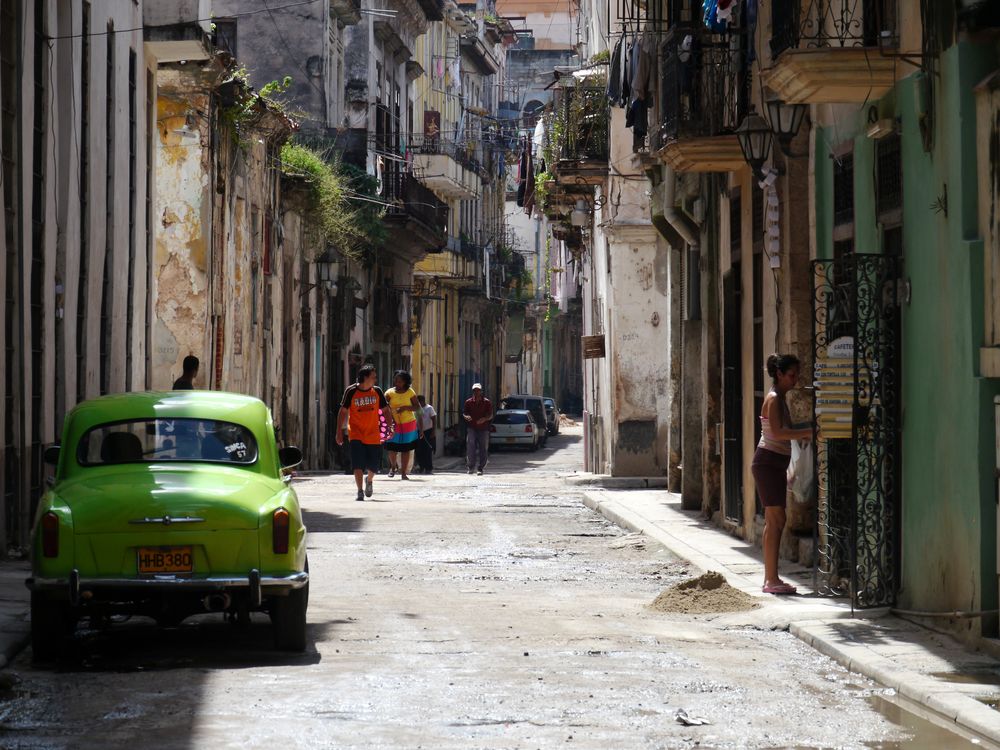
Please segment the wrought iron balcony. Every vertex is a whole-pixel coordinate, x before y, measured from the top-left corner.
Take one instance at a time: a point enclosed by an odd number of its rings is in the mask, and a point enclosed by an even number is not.
[[[393,235],[386,248],[398,252],[419,254],[441,251],[447,244],[448,206],[411,174],[397,169],[391,169],[383,176],[381,197],[389,205],[386,210],[385,221]]]
[[[555,92],[554,110],[550,120],[550,137],[556,139],[552,145],[555,158],[551,169],[558,183],[573,184],[600,184],[608,174],[610,105],[606,93],[606,80],[601,75],[579,80],[573,85],[560,88]]]
[[[799,103],[858,103],[883,96],[894,85],[896,61],[881,51],[898,47],[897,0],[774,0],[772,7],[772,34],[769,44],[774,63],[765,76],[765,82],[782,100]]]
[[[423,184],[445,197],[455,199],[473,199],[481,194],[483,177],[481,164],[469,149],[450,140],[421,136],[417,136],[411,146],[414,173]]]
[[[723,172],[741,170],[746,164],[734,132],[747,112],[750,77],[743,53],[728,36],[711,34],[699,27],[680,26],[672,28],[664,40],[660,62],[659,128],[653,130],[651,144],[659,157],[679,171]]]

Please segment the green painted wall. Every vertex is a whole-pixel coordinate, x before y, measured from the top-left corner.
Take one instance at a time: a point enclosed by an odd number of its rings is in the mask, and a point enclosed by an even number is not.
[[[903,437],[902,442],[902,589],[899,595],[900,607],[923,610],[986,609],[997,607],[996,518],[993,397],[1000,393],[1000,382],[978,377],[978,354],[983,332],[983,248],[978,238],[974,86],[997,66],[992,47],[963,43],[949,48],[941,57],[933,152],[924,152],[917,111],[919,74],[900,81],[893,93],[876,103],[880,117],[899,116],[902,147],[904,275],[912,282],[912,302],[902,308]],[[881,252],[874,197],[874,143],[864,136],[867,110],[820,132],[816,142],[817,249],[819,257],[831,257],[833,164],[829,150],[849,138],[854,140],[855,235],[858,252]],[[948,216],[930,208],[947,188]]]

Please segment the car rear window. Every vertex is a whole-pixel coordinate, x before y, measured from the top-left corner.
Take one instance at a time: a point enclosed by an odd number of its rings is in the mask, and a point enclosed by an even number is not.
[[[508,413],[498,413],[493,420],[494,424],[528,424],[528,417],[526,414]]]
[[[82,437],[78,446],[78,462],[84,466],[150,462],[179,462],[202,461],[230,464],[247,465],[257,462],[258,447],[253,434],[247,427],[225,421],[185,418],[168,419],[151,418],[101,425],[90,429]]]
[[[524,404],[525,400],[522,398],[506,398],[502,404],[502,408],[509,409],[524,409],[526,408]]]

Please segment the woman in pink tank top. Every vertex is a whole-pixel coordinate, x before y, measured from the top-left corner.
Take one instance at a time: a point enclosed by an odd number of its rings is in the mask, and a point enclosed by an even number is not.
[[[795,588],[778,577],[778,561],[781,536],[786,522],[787,471],[791,453],[791,439],[805,440],[812,439],[813,427],[799,428],[792,427],[790,414],[785,399],[785,394],[797,384],[801,364],[793,354],[771,354],[767,360],[767,371],[773,382],[772,389],[765,398],[760,416],[762,435],[753,458],[751,469],[759,496],[764,507],[765,521],[763,540],[763,550],[765,571],[763,592],[775,594],[795,594]]]

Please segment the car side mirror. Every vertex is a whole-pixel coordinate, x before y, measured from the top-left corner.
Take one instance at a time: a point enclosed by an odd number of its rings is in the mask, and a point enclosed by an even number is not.
[[[290,469],[300,464],[304,458],[302,452],[298,447],[290,446],[286,446],[278,450],[279,461],[283,469]]]
[[[50,465],[54,466],[58,465],[60,450],[60,445],[51,445],[45,448],[43,455],[44,462]]]

